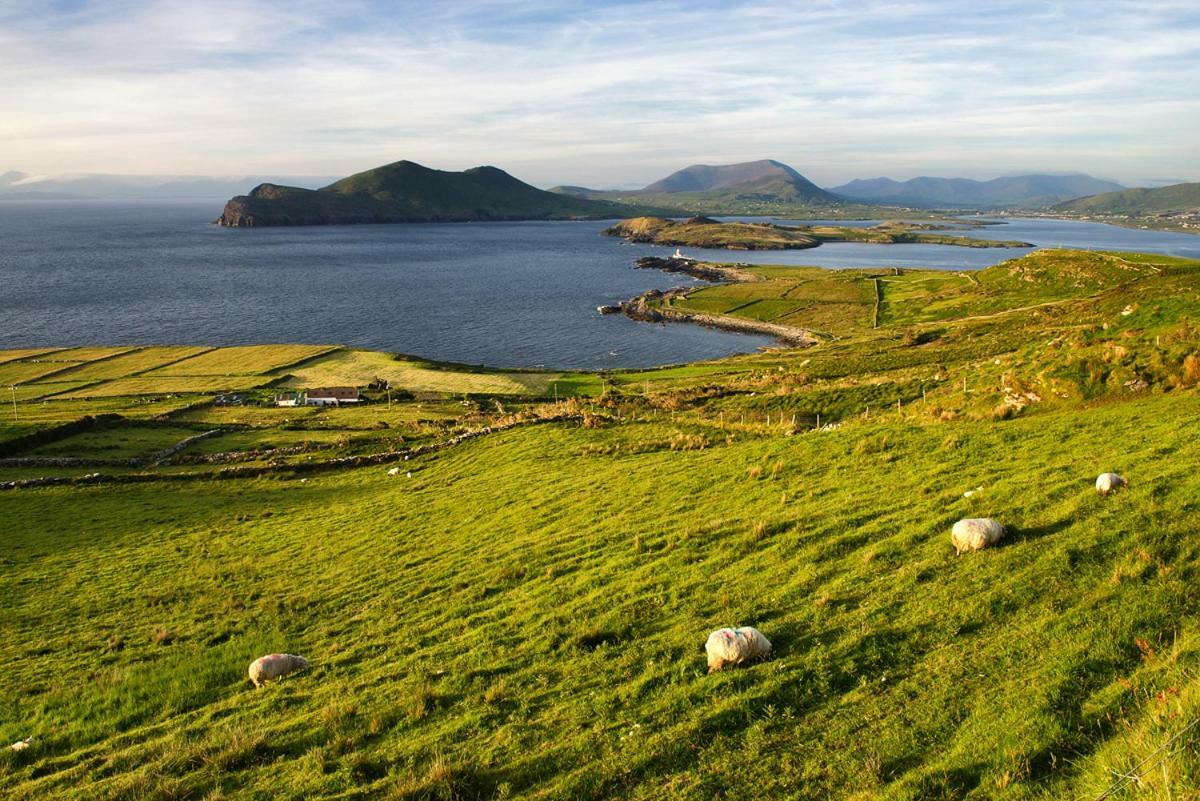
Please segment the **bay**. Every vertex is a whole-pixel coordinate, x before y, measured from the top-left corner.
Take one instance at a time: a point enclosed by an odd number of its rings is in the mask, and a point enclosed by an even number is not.
[[[201,203],[8,202],[0,206],[0,348],[106,344],[237,344],[283,342],[328,343],[414,354],[433,359],[494,366],[603,369],[681,363],[745,352],[770,344],[769,338],[683,325],[650,325],[596,312],[597,305],[617,302],[650,289],[689,284],[691,279],[631,267],[638,256],[667,253],[675,249],[631,244],[600,235],[608,222],[539,222],[228,229],[210,224],[220,209]],[[930,245],[835,243],[808,250],[756,252],[685,249],[686,254],[709,260],[845,267],[924,267],[959,270],[979,269],[1025,253],[1028,249],[975,249]],[[963,235],[1029,241],[1037,245],[1149,251],[1200,258],[1200,237],[1081,222],[1009,218],[1001,225],[955,231]]]

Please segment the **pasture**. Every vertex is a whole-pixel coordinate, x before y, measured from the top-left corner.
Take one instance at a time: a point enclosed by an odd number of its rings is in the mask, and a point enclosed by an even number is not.
[[[0,483],[44,477],[66,483],[0,488],[4,526],[0,598],[0,744],[35,737],[26,751],[0,750],[0,793],[15,799],[430,798],[575,798],[1017,799],[1108,798],[1174,801],[1200,794],[1200,476],[1200,264],[1152,257],[1051,253],[992,274],[846,272],[760,267],[765,281],[700,289],[688,298],[734,314],[786,300],[827,323],[830,336],[815,346],[661,369],[593,374],[497,373],[352,350],[200,353],[211,373],[105,375],[116,354],[85,388],[18,399],[18,419],[0,422]],[[351,409],[212,405],[214,387],[239,378],[258,384],[356,383],[383,370],[398,392]],[[708,676],[702,645],[712,629],[756,625],[776,647],[771,660]],[[948,532],[963,517],[996,517],[1008,530],[997,547],[955,558]],[[312,668],[255,691],[244,676],[251,659],[277,650],[306,655]],[[154,467],[37,464],[37,459],[140,460],[212,430]],[[1109,469],[1130,478],[1129,488],[1102,499],[1091,483]],[[173,398],[165,388],[185,380],[214,382]],[[112,384],[111,395],[73,397]]]

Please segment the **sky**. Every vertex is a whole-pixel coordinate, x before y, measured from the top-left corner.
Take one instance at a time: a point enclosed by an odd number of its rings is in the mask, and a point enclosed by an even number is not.
[[[940,0],[827,2],[601,2],[424,0],[420,2],[217,0],[0,0],[0,171],[198,175],[342,175],[405,158],[445,170],[492,163],[535,185],[641,186],[689,164],[779,158],[823,186],[883,175],[901,179],[922,175],[985,178],[1029,172],[1084,172],[1134,185],[1159,180],[1200,180],[1200,1],[944,2]]]

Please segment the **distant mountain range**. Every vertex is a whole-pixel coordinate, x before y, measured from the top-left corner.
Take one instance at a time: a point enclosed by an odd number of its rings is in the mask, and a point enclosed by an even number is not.
[[[497,167],[483,166],[460,172],[434,170],[410,161],[400,161],[349,176],[317,190],[266,183],[228,201],[218,223],[233,227],[420,222],[448,222],[502,220],[598,219],[637,215],[638,209],[609,202],[544,191],[522,182]]]
[[[598,190],[575,186],[556,186],[549,191],[580,197],[625,202],[637,201],[672,207],[690,212],[721,213],[769,213],[803,207],[819,210],[858,205],[877,205],[957,209],[1010,208],[1040,208],[1077,197],[1122,189],[1122,185],[1084,175],[1025,175],[982,181],[959,178],[917,178],[902,182],[886,178],[858,180],[823,190],[790,166],[775,160],[761,160],[727,165],[692,165],[638,190]]]
[[[901,182],[886,178],[860,179],[828,189],[832,193],[861,202],[928,208],[1039,208],[1079,197],[1124,189],[1120,184],[1084,175],[1028,175],[998,178],[986,181],[958,178],[921,177]]]
[[[1127,189],[1084,197],[1055,205],[1052,210],[1062,212],[1088,214],[1137,216],[1144,215],[1181,214],[1200,215],[1200,183],[1183,183],[1175,185],[1148,189],[1144,188]]]
[[[766,159],[725,165],[694,164],[635,190],[601,190],[578,186],[556,186],[547,192],[521,182],[495,167],[479,167],[459,173],[433,170],[405,160],[342,179],[321,176],[273,177],[144,176],[109,174],[37,176],[18,171],[0,172],[0,201],[107,199],[134,200],[171,199],[230,200],[228,224],[310,224],[323,220],[343,222],[627,217],[648,214],[683,216],[698,213],[718,214],[863,213],[863,206],[879,205],[934,209],[1048,208],[1072,200],[1126,190],[1119,184],[1085,175],[1024,175],[987,180],[923,177],[900,182],[888,178],[860,179],[823,190],[791,166],[776,160]],[[1186,205],[1184,189],[1162,187],[1175,191],[1146,202]],[[1132,190],[1120,200],[1103,201],[1138,204],[1148,190]],[[293,219],[309,222],[272,222]]]
[[[97,200],[190,199],[217,201],[245,192],[254,186],[268,180],[285,180],[294,185],[313,188],[331,183],[336,178],[316,176],[297,176],[288,178],[259,176],[218,177],[196,176],[169,176],[102,174],[93,174],[58,176],[36,176],[17,171],[8,171],[0,175],[0,200]]]

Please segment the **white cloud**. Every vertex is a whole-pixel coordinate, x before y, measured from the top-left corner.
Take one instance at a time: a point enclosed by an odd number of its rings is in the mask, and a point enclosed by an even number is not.
[[[966,13],[960,5],[933,2],[779,3],[461,3],[171,2],[99,3],[54,16],[31,4],[0,4],[0,149],[8,167],[40,172],[344,173],[405,157],[448,169],[492,162],[536,183],[637,184],[692,162],[776,157],[827,184],[867,175],[959,174],[980,177],[1023,170],[1079,170],[1128,179],[1150,174],[1200,176],[1200,13],[1179,2],[997,3]]]

